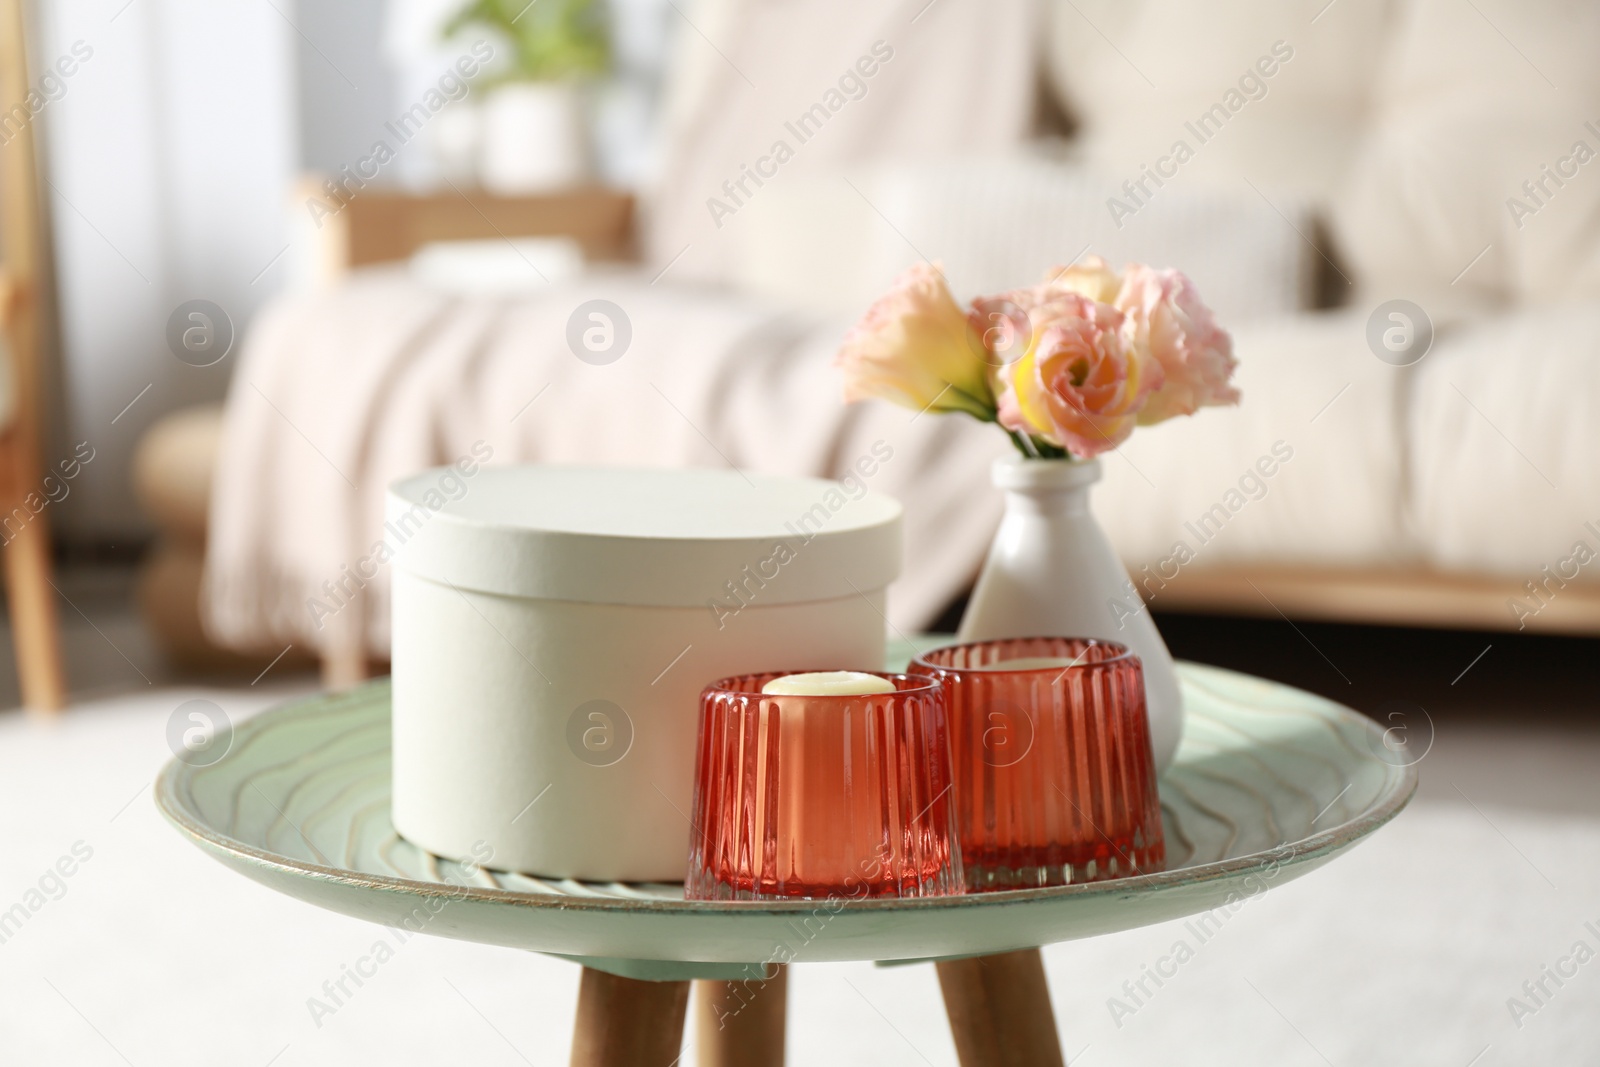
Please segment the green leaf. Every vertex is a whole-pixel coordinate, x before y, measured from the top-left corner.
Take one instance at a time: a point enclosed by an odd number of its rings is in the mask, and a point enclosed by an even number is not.
[[[610,62],[610,41],[603,6],[591,0],[485,0],[470,0],[445,22],[440,33],[446,40],[472,25],[492,29],[511,49],[511,65],[498,76],[497,81],[548,81],[565,80],[606,72]]]

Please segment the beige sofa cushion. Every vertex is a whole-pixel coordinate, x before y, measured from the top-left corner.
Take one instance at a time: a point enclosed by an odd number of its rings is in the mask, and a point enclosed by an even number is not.
[[[1441,337],[1430,354],[1417,367],[1410,406],[1409,447],[1414,463],[1414,524],[1433,561],[1446,568],[1500,572],[1525,580],[1539,578],[1538,569],[1568,556],[1576,540],[1585,539],[1599,551],[1600,521],[1600,373],[1600,306],[1599,302],[1556,309],[1530,310],[1471,325]],[[1587,581],[1600,580],[1600,564],[1583,568]]]
[[[1033,119],[1036,81],[1033,5],[1029,0],[988,0],[981,4],[933,2],[920,11],[900,5],[865,5],[849,0],[773,3],[756,0],[704,0],[684,7],[695,28],[678,34],[680,48],[669,68],[663,157],[644,209],[646,255],[675,280],[734,281],[732,233],[745,223],[744,207],[799,176],[878,161],[927,158],[957,151],[983,155],[1012,148],[1024,141]],[[710,210],[713,198],[733,211]],[[809,112],[815,125],[795,126]],[[766,178],[749,178],[753,169],[765,170]],[[773,154],[781,141],[790,155]],[[724,183],[742,183],[730,195]],[[840,192],[856,197],[841,181]]]
[[[1178,0],[1052,0],[1046,4],[1049,77],[1065,107],[1080,123],[1079,135],[1090,163],[1137,176],[1141,164],[1152,164],[1178,140],[1187,140],[1196,153],[1178,172],[1183,183],[1201,181],[1240,187],[1245,177],[1266,193],[1276,188],[1322,198],[1337,190],[1362,136],[1387,35],[1399,5],[1381,0],[1341,0],[1312,23],[1316,8],[1272,0],[1232,0],[1224,4],[1199,4]],[[1188,128],[1219,103],[1231,110],[1220,131],[1203,142]],[[1251,71],[1258,74],[1262,89],[1249,82],[1236,98],[1228,96]]]
[[[1048,269],[1089,250],[1119,266],[1129,260],[1182,266],[1224,322],[1235,323],[1307,307],[1318,258],[1295,230],[1312,226],[1306,206],[1286,201],[1271,207],[1244,186],[1227,189],[1175,185],[1139,210],[1136,225],[1117,226],[1107,214],[1106,203],[1122,179],[1060,158],[1016,154],[979,158],[852,170],[847,185],[838,174],[802,176],[769,190],[749,207],[734,235],[737,271],[747,289],[798,307],[857,318],[920,253],[941,264],[957,297],[1006,291],[1042,278]]]
[[[1243,403],[1237,408],[1210,409],[1137,432],[1114,454],[1102,458],[1106,482],[1094,495],[1094,509],[1122,556],[1137,564],[1171,558],[1175,544],[1186,543],[1196,556],[1182,567],[1237,563],[1350,565],[1360,567],[1416,561],[1421,552],[1403,525],[1399,375],[1365,348],[1361,313],[1342,311],[1292,317],[1242,326],[1234,331]]]
[[[1600,7],[1590,4],[1466,4],[1451,0],[1416,0],[1387,54],[1378,114],[1333,218],[1340,243],[1374,302],[1402,295],[1425,306],[1436,320],[1531,304],[1549,304],[1600,297],[1600,65]]]

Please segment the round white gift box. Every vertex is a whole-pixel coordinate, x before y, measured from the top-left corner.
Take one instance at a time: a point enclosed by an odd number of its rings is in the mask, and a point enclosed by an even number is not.
[[[450,467],[398,482],[389,490],[386,525],[393,555],[393,821],[399,833],[430,852],[499,869],[590,880],[675,881],[685,873],[700,691],[718,677],[762,670],[881,669],[884,657],[886,588],[900,567],[900,504],[855,483],[767,476],[723,470],[653,470],[530,466],[483,469],[470,480],[449,477]]]

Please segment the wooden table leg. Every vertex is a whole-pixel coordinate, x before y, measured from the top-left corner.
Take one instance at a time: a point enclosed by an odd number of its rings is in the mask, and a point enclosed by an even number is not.
[[[570,1065],[574,1067],[670,1067],[679,1060],[690,985],[689,981],[643,981],[620,977],[586,967],[582,971]]]
[[[1036,948],[1002,954],[940,962],[936,966],[954,1041],[962,1067],[1062,1067],[1063,1061],[1041,956]]]
[[[784,1062],[787,1004],[787,967],[777,964],[774,976],[765,980],[734,981],[700,980],[695,982],[696,1016],[696,1043],[699,1067],[782,1067]]]

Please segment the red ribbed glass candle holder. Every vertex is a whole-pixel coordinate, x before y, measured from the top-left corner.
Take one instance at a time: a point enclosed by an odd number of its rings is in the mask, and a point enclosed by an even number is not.
[[[1015,638],[952,646],[926,653],[913,661],[910,671],[939,680],[947,690],[959,837],[966,883],[971,890],[1008,889],[1101,880],[1160,869],[1166,859],[1140,660],[1122,644],[1070,638]],[[1005,661],[1048,661],[1009,669]]]
[[[785,671],[725,678],[702,692],[690,860],[685,892],[690,899],[921,897],[963,892],[956,840],[944,692],[929,678],[885,673],[895,692],[865,695],[766,695],[760,689]]]

